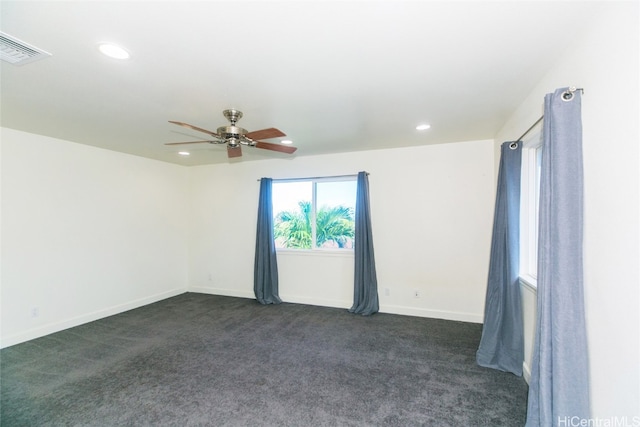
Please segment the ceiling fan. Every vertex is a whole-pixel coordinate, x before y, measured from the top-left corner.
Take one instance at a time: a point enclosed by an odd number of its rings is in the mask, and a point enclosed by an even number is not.
[[[205,133],[215,138],[210,140],[167,143],[164,145],[178,145],[199,143],[222,144],[226,144],[228,157],[231,158],[242,156],[241,145],[248,146],[291,154],[298,148],[260,141],[262,139],[267,139],[286,136],[285,134],[276,128],[270,128],[249,132],[245,129],[236,126],[237,121],[244,115],[241,111],[234,109],[228,109],[223,111],[223,115],[230,121],[230,125],[220,127],[214,132],[195,126],[186,123],[175,121],[168,121],[171,123]]]

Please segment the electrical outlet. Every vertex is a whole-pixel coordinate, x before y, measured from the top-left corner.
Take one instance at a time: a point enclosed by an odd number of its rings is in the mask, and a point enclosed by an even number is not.
[[[212,275],[213,274],[209,273],[208,278],[209,281],[212,281]]]
[[[420,291],[416,289],[416,290],[413,291],[413,297],[416,298],[420,298]]]
[[[32,307],[30,313],[31,318],[35,318],[39,317],[39,308],[37,307]]]
[[[390,289],[388,288],[384,288],[384,295],[386,296],[390,296]]]

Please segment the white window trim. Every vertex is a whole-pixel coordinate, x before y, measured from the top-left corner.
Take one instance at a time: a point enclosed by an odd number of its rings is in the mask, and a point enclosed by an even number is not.
[[[535,127],[523,141],[521,175],[520,234],[520,264],[519,269],[521,281],[533,289],[537,288],[537,255],[539,187],[537,183],[537,162],[538,150],[542,145],[541,125]]]

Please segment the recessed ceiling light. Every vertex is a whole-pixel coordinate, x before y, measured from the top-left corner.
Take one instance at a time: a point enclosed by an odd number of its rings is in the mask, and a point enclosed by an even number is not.
[[[109,43],[102,43],[97,47],[103,54],[112,58],[119,59],[127,59],[131,56],[125,49],[119,46]]]
[[[279,142],[282,144],[289,145],[293,143],[293,141],[289,140],[283,140]]]
[[[178,152],[179,155],[184,156],[189,156],[190,154],[190,153],[185,151],[182,151]]]
[[[416,130],[418,130],[420,131],[429,129],[431,126],[428,124],[421,124],[417,126],[416,125]]]

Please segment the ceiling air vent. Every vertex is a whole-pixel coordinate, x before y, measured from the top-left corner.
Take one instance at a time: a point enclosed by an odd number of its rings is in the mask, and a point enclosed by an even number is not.
[[[0,59],[15,65],[22,65],[51,56],[51,54],[43,50],[30,45],[22,41],[3,32],[0,32]]]

